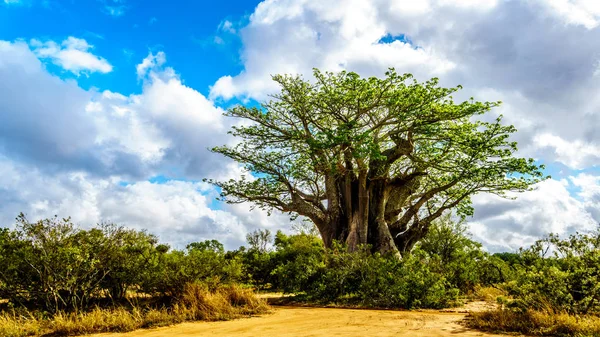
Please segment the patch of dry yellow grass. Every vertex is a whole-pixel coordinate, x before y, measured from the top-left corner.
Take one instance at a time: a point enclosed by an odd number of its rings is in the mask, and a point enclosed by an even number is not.
[[[529,310],[524,312],[511,310],[492,310],[494,311],[474,312],[469,315],[466,321],[468,327],[491,332],[514,332],[528,335],[539,336],[572,336],[583,337],[600,336],[600,317],[594,316],[574,316],[563,313],[557,314],[549,312],[544,312]]]
[[[485,287],[477,286],[473,294],[474,297],[479,300],[496,303],[498,298],[501,297],[506,296],[506,292],[500,289],[493,287]]]
[[[249,315],[266,313],[270,309],[264,300],[256,297],[252,291],[238,286],[226,286],[211,292],[205,286],[193,284],[186,287],[184,294],[172,308],[154,309],[150,308],[144,309],[138,308],[128,309],[124,308],[106,309],[97,308],[88,312],[76,313],[59,313],[50,318],[44,319],[30,315],[21,315],[5,313],[0,313],[0,336],[12,337],[35,336],[50,334],[58,336],[69,336],[105,332],[124,332],[142,328],[170,325],[185,321],[206,320],[227,320]]]

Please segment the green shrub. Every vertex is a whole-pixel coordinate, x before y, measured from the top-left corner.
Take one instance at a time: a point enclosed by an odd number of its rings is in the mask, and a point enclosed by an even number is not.
[[[345,304],[353,304],[370,307],[407,308],[440,308],[454,305],[459,293],[458,289],[452,288],[442,275],[432,272],[428,267],[429,262],[427,254],[417,249],[401,260],[394,257],[385,257],[378,254],[371,254],[367,246],[358,252],[350,253],[339,247],[327,254],[327,262],[320,271],[316,273],[317,277],[307,290],[306,295],[311,300],[321,302],[333,302]]]
[[[314,281],[317,274],[321,272],[324,267],[325,251],[322,242],[318,237],[308,234],[298,234],[288,236],[278,231],[275,238],[275,242],[276,250],[272,258],[275,266],[272,272],[272,280],[274,284],[274,288],[287,293],[295,293],[302,292],[309,288]]]
[[[555,235],[551,235],[547,238],[538,241],[528,249],[521,251],[521,262],[516,266],[517,271],[514,280],[507,282],[505,286],[509,293],[514,299],[510,305],[523,310],[531,309],[551,311],[557,313],[563,312],[571,314],[600,314],[600,284],[598,280],[600,276],[600,234],[583,234],[577,233],[566,239],[561,239]]]
[[[449,215],[436,220],[430,227],[427,234],[416,246],[429,256],[428,267],[432,271],[443,275],[451,287],[458,289],[464,294],[472,293],[477,286],[487,286],[503,282],[511,277],[511,272],[504,261],[483,251],[480,243],[473,241],[467,231],[466,224],[462,221],[455,222]]]
[[[222,245],[216,240],[192,243],[184,250],[169,250],[169,246],[159,244],[156,237],[143,231],[128,230],[111,224],[101,224],[88,230],[78,228],[68,219],[51,218],[30,223],[22,213],[17,219],[16,229],[0,229],[0,298],[8,300],[2,307],[22,307],[51,312],[77,312],[98,306],[126,304],[128,291],[133,291],[138,296],[166,296],[170,302],[179,297],[187,284],[198,282],[206,283],[213,289],[222,284],[234,283],[242,279],[243,268],[241,259],[227,256]]]

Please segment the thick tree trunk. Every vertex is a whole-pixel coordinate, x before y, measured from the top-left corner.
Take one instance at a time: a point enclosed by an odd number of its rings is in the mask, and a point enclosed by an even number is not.
[[[334,241],[345,243],[350,251],[356,251],[362,245],[369,244],[373,252],[378,252],[382,254],[399,256],[410,251],[419,240],[426,234],[428,225],[413,222],[410,226],[408,222],[417,214],[413,210],[405,211],[401,220],[398,216],[403,210],[405,201],[419,185],[420,177],[425,174],[417,172],[398,178],[392,179],[387,178],[389,169],[389,161],[381,160],[371,162],[368,168],[364,167],[359,170],[353,163],[350,152],[344,154],[344,163],[338,163],[339,175],[326,177],[326,184],[328,204],[326,220],[317,225],[321,233],[325,246],[330,248]]]
[[[345,241],[351,251],[355,251],[362,245],[368,244],[368,223],[369,201],[370,197],[368,192],[366,174],[365,172],[361,172],[358,177],[353,179],[349,173],[346,178],[346,193],[344,196],[346,208],[345,212],[348,223],[348,235]]]
[[[362,245],[370,244],[373,251],[383,254],[401,256],[385,218],[386,203],[390,189],[383,180],[368,181],[366,172],[362,172],[357,177],[349,174],[337,180],[337,188],[340,192],[339,211],[330,213],[328,221],[318,227],[326,247],[331,248],[334,241],[345,243],[350,251],[355,251]]]

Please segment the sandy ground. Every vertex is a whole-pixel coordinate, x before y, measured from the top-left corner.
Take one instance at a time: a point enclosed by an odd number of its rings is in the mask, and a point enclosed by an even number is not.
[[[404,336],[423,337],[464,336],[500,336],[467,329],[458,323],[466,316],[465,311],[482,309],[482,304],[475,303],[459,310],[449,311],[401,311],[298,307],[274,307],[272,313],[267,315],[222,322],[206,322],[184,323],[176,326],[146,330],[142,330],[121,334],[103,334],[93,335],[97,337],[159,337],[226,336],[255,337],[270,336],[296,337],[305,336],[323,337],[342,336]]]

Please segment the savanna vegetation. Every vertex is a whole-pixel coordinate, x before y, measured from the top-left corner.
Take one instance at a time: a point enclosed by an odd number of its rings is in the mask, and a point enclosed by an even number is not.
[[[174,250],[163,244],[159,244],[156,237],[143,231],[130,230],[111,224],[102,224],[88,230],[78,228],[68,219],[54,218],[31,222],[21,213],[14,229],[0,229],[0,299],[2,299],[0,318],[0,336],[61,335],[74,335],[96,332],[127,331],[139,328],[165,325],[191,320],[222,320],[266,312],[269,308],[264,301],[255,297],[251,290],[238,284],[242,276],[243,267],[239,259],[228,259],[222,246],[217,240],[191,243],[183,250]]]
[[[465,324],[480,329],[541,335],[600,336],[599,233],[576,234],[566,239],[552,235],[514,253],[489,254],[469,236],[464,218],[473,213],[470,198],[479,192],[506,196],[507,192],[524,191],[546,177],[532,159],[515,157],[516,144],[509,139],[514,127],[502,124],[501,117],[489,119],[485,114],[500,103],[468,101],[455,104],[451,96],[458,88],[439,88],[437,78],[421,84],[391,70],[382,78],[361,78],[353,73],[314,73],[315,82],[288,76],[274,76],[282,91],[258,107],[233,107],[227,115],[245,120],[231,131],[240,140],[237,144],[212,149],[244,165],[248,174],[235,181],[210,181],[221,190],[221,200],[231,203],[249,202],[262,209],[283,211],[308,222],[292,235],[259,230],[247,235],[247,246],[228,251],[216,240],[193,242],[183,249],[172,249],[147,232],[128,229],[112,224],[101,224],[89,229],[80,229],[68,219],[54,218],[31,222],[22,214],[14,227],[0,230],[0,335],[21,336],[50,334],[69,335],[104,331],[120,331],[192,320],[219,320],[266,312],[267,305],[248,289],[293,294],[296,302],[382,308],[441,308],[459,305],[470,298],[484,298],[498,303],[498,310],[472,314]]]
[[[600,266],[600,233],[576,234],[564,239],[551,235],[528,248],[512,253],[489,254],[469,236],[464,222],[445,216],[434,221],[425,237],[400,259],[393,255],[383,255],[365,246],[353,251],[340,242],[327,249],[317,232],[306,227],[292,235],[260,229],[247,235],[247,245],[227,252],[216,240],[190,243],[184,250],[175,250],[160,244],[153,235],[106,224],[87,230],[79,229],[67,219],[52,218],[32,223],[21,215],[14,230],[4,229],[0,235],[0,295],[5,301],[1,303],[0,336],[23,336],[49,334],[70,335],[108,331],[126,331],[139,328],[165,325],[191,320],[220,320],[267,312],[268,308],[264,301],[255,297],[251,289],[292,294],[287,300],[295,303],[378,308],[442,308],[456,306],[475,298],[499,303],[497,310],[471,314],[465,325],[484,330],[527,333],[534,335],[594,336],[600,333],[600,292],[597,280]]]

